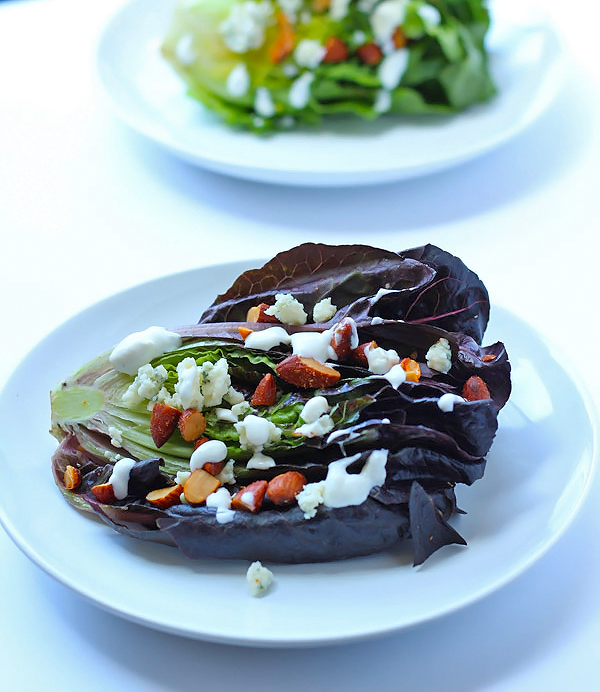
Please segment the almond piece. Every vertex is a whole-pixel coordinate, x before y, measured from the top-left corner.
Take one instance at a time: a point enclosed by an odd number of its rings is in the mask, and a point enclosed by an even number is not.
[[[281,379],[291,384],[301,388],[319,388],[331,386],[339,380],[341,374],[336,370],[312,358],[293,355],[284,360],[276,366],[276,370]]]
[[[284,12],[279,12],[277,15],[278,33],[273,44],[272,44],[269,52],[269,56],[272,63],[276,64],[280,62],[293,52],[295,39],[294,29]]]
[[[348,57],[348,49],[346,44],[340,39],[338,37],[332,36],[326,40],[325,45],[326,52],[322,60],[323,63],[337,63],[346,61]]]
[[[180,496],[183,491],[182,485],[176,485],[154,490],[148,493],[145,499],[160,509],[166,509],[176,504],[180,504]]]
[[[104,483],[91,487],[90,489],[92,493],[101,503],[106,504],[111,504],[116,500],[113,487],[111,483]]]
[[[192,504],[199,504],[205,501],[207,496],[219,488],[221,484],[217,479],[203,468],[201,469],[195,469],[191,474],[185,483],[183,489],[184,495],[187,501]]]
[[[494,354],[484,354],[481,359],[483,363],[484,362],[490,362],[496,359],[496,355]]]
[[[405,46],[407,42],[407,38],[403,31],[401,27],[397,27],[392,36],[392,40],[395,48],[399,49]]]
[[[246,316],[246,322],[269,323],[280,323],[277,317],[267,314],[266,311],[270,307],[267,303],[262,303],[249,309]]]
[[[176,428],[181,412],[177,409],[162,403],[158,402],[153,405],[150,423],[150,430],[152,438],[157,448],[159,448],[166,443]]]
[[[407,381],[418,382],[421,376],[421,371],[419,363],[415,360],[411,358],[403,358],[400,362],[401,367],[405,372]]]
[[[312,7],[314,11],[318,13],[326,11],[330,6],[331,0],[312,0]]]
[[[190,408],[191,409],[186,409],[180,414],[178,422],[179,429],[184,440],[188,442],[192,442],[198,439],[204,432],[206,428],[206,423],[204,415],[196,409]]]
[[[362,62],[368,65],[375,65],[381,62],[383,55],[381,49],[374,43],[369,43],[363,45],[357,49],[357,55]]]
[[[251,399],[252,406],[270,406],[274,404],[276,400],[277,394],[275,379],[271,373],[267,373],[260,381],[255,390]]]
[[[352,340],[355,333],[355,327],[353,321],[348,318],[344,318],[334,326],[332,333],[332,337],[330,343],[331,347],[335,352],[339,360],[346,360],[350,358],[352,354]]]
[[[79,469],[71,465],[67,465],[64,472],[63,477],[63,482],[65,489],[69,490],[73,490],[79,487],[82,478],[81,473]]]
[[[351,353],[352,357],[356,363],[368,369],[368,360],[364,349],[371,348],[377,348],[377,344],[374,340],[370,342],[362,343],[355,349],[353,349]]]
[[[491,398],[489,390],[486,384],[482,378],[478,376],[471,376],[465,383],[462,390],[462,397],[468,401],[473,401],[489,399]]]
[[[287,505],[293,503],[297,495],[303,488],[306,483],[306,478],[302,473],[295,471],[288,471],[275,477],[269,481],[267,486],[266,495],[273,503],[279,506]]]
[[[259,511],[262,505],[268,484],[266,480],[258,480],[239,490],[233,497],[231,503],[231,508],[237,510],[241,510],[255,513]]]
[[[213,476],[217,476],[223,469],[225,465],[225,461],[218,462],[206,462],[202,467],[203,471],[204,470]]]

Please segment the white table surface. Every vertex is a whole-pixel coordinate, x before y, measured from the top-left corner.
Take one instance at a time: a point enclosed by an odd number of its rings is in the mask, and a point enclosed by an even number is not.
[[[397,184],[337,190],[281,188],[227,178],[183,164],[125,128],[110,111],[98,85],[94,67],[95,46],[103,24],[123,0],[17,0],[0,3],[0,282],[1,386],[23,356],[47,333],[76,312],[106,296],[153,277],[205,264],[267,256],[302,241],[363,242],[399,250],[431,241],[459,255],[484,278],[493,300],[520,315],[571,356],[572,370],[584,378],[597,404],[600,400],[597,242],[600,196],[598,111],[600,88],[597,30],[587,0],[545,1],[569,49],[568,81],[551,107],[523,134],[497,151],[447,172]],[[537,564],[500,591],[461,611],[399,633],[364,642],[313,649],[256,649],[203,643],[157,632],[113,616],[59,585],[30,562],[0,528],[0,654],[2,689],[35,690],[187,691],[193,689],[332,692],[361,690],[439,692],[599,691],[600,676],[600,480],[597,476],[586,504],[568,531]]]

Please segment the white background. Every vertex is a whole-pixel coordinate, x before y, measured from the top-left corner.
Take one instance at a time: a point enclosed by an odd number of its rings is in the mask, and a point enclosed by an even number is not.
[[[298,189],[263,185],[219,176],[184,164],[125,128],[110,111],[96,79],[94,60],[99,31],[121,0],[17,0],[0,3],[0,332],[1,338],[0,385],[32,346],[68,317],[105,296],[157,276],[202,265],[271,255],[303,241],[363,242],[399,250],[431,241],[460,256],[482,276],[494,301],[524,318],[567,354],[569,365],[585,382],[598,403],[598,244],[596,236],[600,214],[598,109],[600,72],[592,1],[544,2],[569,51],[567,81],[554,103],[529,130],[493,153],[446,172],[402,183],[349,189]],[[556,546],[530,570],[494,595],[451,616],[393,635],[355,644],[317,649],[267,651],[201,643],[145,629],[100,610],[45,576],[0,532],[0,657],[3,687],[21,690],[154,690],[182,692],[207,686],[218,690],[358,690],[446,692],[597,691],[600,687],[600,536],[598,477],[582,513]]]

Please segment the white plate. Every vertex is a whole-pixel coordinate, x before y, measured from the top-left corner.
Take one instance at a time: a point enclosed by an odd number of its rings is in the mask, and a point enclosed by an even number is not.
[[[154,324],[174,326],[195,321],[218,290],[223,291],[247,265],[238,263],[204,268],[155,280],[110,298],[73,317],[41,342],[17,369],[0,396],[0,418],[3,422],[0,450],[3,481],[0,485],[0,520],[16,543],[36,564],[65,585],[115,614],[163,630],[212,641],[269,646],[289,646],[346,641],[393,631],[449,613],[497,589],[528,567],[555,542],[573,518],[587,493],[595,458],[595,424],[586,395],[561,366],[561,361],[530,328],[509,312],[495,308],[488,343],[501,337],[507,345],[514,369],[514,394],[501,415],[500,430],[490,455],[485,477],[470,488],[460,488],[459,503],[468,513],[453,522],[469,543],[467,547],[452,546],[440,550],[420,568],[412,568],[408,551],[320,565],[269,565],[274,573],[274,587],[263,599],[249,596],[245,581],[246,561],[189,561],[175,549],[121,536],[96,518],[78,512],[66,502],[52,480],[50,458],[56,444],[49,434],[49,392],[62,378],[130,332]]]
[[[187,161],[221,173],[266,182],[297,185],[332,186],[375,183],[405,179],[440,170],[474,158],[507,141],[528,126],[548,105],[562,82],[564,55],[559,39],[548,22],[527,10],[523,0],[514,5],[506,0],[497,3],[494,27],[489,38],[492,72],[499,89],[499,95],[487,104],[474,107],[458,116],[392,119],[386,117],[370,123],[351,119],[330,121],[318,130],[285,132],[266,137],[230,129],[185,94],[184,85],[158,53],[170,20],[174,0],[134,0],[119,11],[108,24],[99,43],[98,60],[100,79],[117,113],[133,128]]]

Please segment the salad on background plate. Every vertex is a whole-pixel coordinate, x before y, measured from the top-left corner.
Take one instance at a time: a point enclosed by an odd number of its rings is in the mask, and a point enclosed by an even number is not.
[[[454,487],[481,479],[497,427],[497,416],[511,394],[510,365],[503,343],[481,346],[489,315],[489,297],[481,280],[456,257],[430,244],[399,253],[365,246],[305,244],[277,255],[262,267],[245,272],[205,310],[197,324],[168,328],[156,326],[125,336],[121,342],[59,383],[52,393],[52,432],[59,442],[52,461],[54,479],[67,500],[79,509],[98,515],[121,534],[174,545],[190,558],[226,558],[287,563],[322,562],[387,551],[409,541],[415,566],[446,545],[465,542],[448,520],[458,511]]]
[[[231,125],[258,131],[290,129],[300,124],[317,125],[327,115],[352,115],[371,120],[385,113],[410,115],[455,113],[490,99],[495,92],[485,45],[490,19],[486,0],[263,0],[179,0],[162,47],[162,53],[187,86],[188,94]]]

